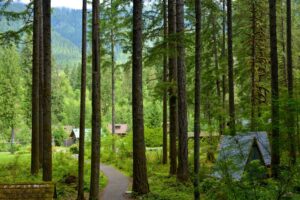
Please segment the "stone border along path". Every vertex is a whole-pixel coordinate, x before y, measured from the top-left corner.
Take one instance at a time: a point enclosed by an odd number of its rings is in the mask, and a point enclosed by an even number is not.
[[[100,194],[100,199],[103,200],[130,200],[130,198],[126,196],[125,192],[127,191],[130,183],[130,179],[124,175],[122,173],[111,166],[106,165],[101,163],[100,166],[100,170],[104,173],[108,180],[108,184]]]

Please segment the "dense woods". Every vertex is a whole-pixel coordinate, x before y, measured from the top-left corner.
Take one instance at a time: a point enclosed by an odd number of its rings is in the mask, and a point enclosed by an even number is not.
[[[173,199],[300,199],[299,184],[300,126],[300,0],[265,1],[249,0],[234,1],[230,0],[153,0],[149,1],[93,0],[78,0],[80,7],[76,9],[58,8],[53,2],[44,0],[18,1],[0,1],[0,184],[32,184],[44,181],[57,187],[51,192],[60,199]],[[0,195],[10,193],[0,187]]]

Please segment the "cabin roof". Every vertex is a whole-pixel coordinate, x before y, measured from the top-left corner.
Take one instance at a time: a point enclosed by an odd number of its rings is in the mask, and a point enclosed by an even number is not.
[[[118,134],[126,134],[128,130],[128,125],[126,124],[115,124],[115,133]],[[112,124],[108,124],[108,129],[111,134],[112,132]]]
[[[243,173],[253,146],[253,143],[256,142],[258,148],[262,158],[265,166],[271,166],[271,156],[270,145],[267,133],[265,132],[249,132],[246,134],[239,134],[235,136],[223,136],[220,143],[219,149],[219,153],[216,166],[216,169],[213,175],[214,176],[219,178],[223,177],[224,173],[231,175],[233,179],[240,180]]]
[[[72,137],[72,134],[74,134],[77,140],[78,138],[79,140],[80,134],[80,129],[78,128],[74,128],[74,130],[73,128],[70,136]],[[90,133],[91,131],[91,129],[85,129],[85,133]]]

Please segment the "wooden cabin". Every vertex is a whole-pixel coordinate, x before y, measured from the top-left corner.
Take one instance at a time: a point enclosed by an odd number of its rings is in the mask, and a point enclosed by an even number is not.
[[[125,136],[127,134],[128,130],[128,125],[126,124],[116,124],[114,125],[115,129],[115,134],[121,136]],[[112,124],[108,124],[108,130],[112,135],[113,130],[112,132]]]
[[[80,135],[80,129],[78,128],[73,128],[71,131],[71,132],[68,139],[64,141],[64,146],[70,146],[74,144],[79,141]],[[90,135],[91,131],[91,129],[85,129],[85,135],[86,137],[84,138],[89,139],[88,136]]]

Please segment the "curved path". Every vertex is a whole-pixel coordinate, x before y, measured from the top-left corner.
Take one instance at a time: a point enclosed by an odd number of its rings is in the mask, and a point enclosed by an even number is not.
[[[111,166],[106,165],[101,163],[100,166],[100,170],[107,176],[108,182],[107,186],[104,189],[102,193],[101,191],[100,198],[102,200],[129,200],[128,196],[127,198],[125,194],[125,193],[128,189],[130,182],[129,178],[124,175],[120,172]]]

